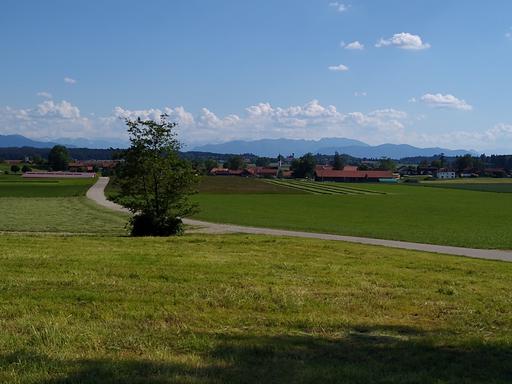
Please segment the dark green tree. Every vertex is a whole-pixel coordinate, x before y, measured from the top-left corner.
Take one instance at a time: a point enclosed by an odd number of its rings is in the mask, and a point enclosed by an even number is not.
[[[335,153],[332,165],[334,170],[343,170],[346,164],[345,159],[337,152],[335,152]]]
[[[261,167],[267,167],[271,163],[271,159],[267,157],[258,157],[255,162],[255,165]]]
[[[69,153],[66,147],[61,145],[55,145],[51,150],[48,156],[48,164],[51,169],[55,171],[62,171],[67,170],[69,165],[70,157]]]
[[[30,172],[33,170],[27,165],[23,165],[22,170],[21,168],[22,173]]]
[[[16,173],[20,171],[20,167],[17,165],[12,165],[10,168],[11,172]]]
[[[212,159],[206,159],[204,162],[204,166],[207,172],[209,172],[214,168],[218,167],[218,163],[216,160]]]
[[[189,196],[195,192],[195,187],[199,179],[189,162],[179,157],[181,145],[177,139],[174,130],[177,124],[167,121],[167,115],[162,115],[160,121],[146,120],[126,120],[131,146],[121,154],[121,163],[117,172],[117,182],[120,187],[120,192],[116,200],[134,213],[130,222],[132,236],[166,236],[183,233],[183,228],[182,218],[196,211],[196,206],[190,202]]]
[[[396,164],[392,159],[388,158],[383,158],[379,160],[378,168],[382,170],[386,170],[393,171],[396,169]]]
[[[440,159],[436,159],[431,162],[431,165],[432,167],[441,168],[443,167],[443,164],[441,160]]]
[[[245,164],[244,160],[242,156],[233,156],[229,158],[225,165],[225,168],[227,168],[231,170],[238,170],[243,169],[243,168]]]
[[[312,178],[314,175],[316,163],[316,159],[312,153],[307,153],[298,159],[294,159],[291,166],[292,173],[294,178]]]
[[[456,167],[458,171],[460,171],[473,168],[473,157],[469,154],[467,154],[463,156],[458,156],[455,161],[455,167]]]

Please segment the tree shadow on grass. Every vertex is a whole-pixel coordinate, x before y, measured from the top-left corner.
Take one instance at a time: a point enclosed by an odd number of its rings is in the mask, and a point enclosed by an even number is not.
[[[21,351],[0,357],[0,366],[5,368],[17,363],[21,367],[38,366],[55,378],[35,382],[50,384],[79,383],[87,384],[101,383],[352,383],[512,383],[512,354],[510,346],[476,342],[464,346],[436,345],[428,335],[421,335],[413,329],[401,327],[367,327],[353,329],[348,336],[337,339],[307,336],[262,336],[204,335],[214,339],[214,346],[209,352],[196,352],[202,362],[196,365],[180,363],[156,362],[144,360],[103,359],[93,360],[53,360]]]

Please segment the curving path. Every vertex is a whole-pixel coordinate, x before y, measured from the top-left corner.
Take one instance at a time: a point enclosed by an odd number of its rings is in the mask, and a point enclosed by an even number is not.
[[[256,234],[308,238],[348,242],[380,246],[445,254],[492,260],[512,261],[512,251],[490,250],[437,245],[378,239],[328,234],[285,230],[242,226],[227,224],[212,223],[189,219],[183,219],[184,223],[196,227],[189,232],[212,233],[212,234],[229,233],[237,233]],[[100,177],[96,183],[88,190],[87,197],[104,207],[120,212],[129,213],[130,211],[123,207],[106,199],[104,190],[109,181],[109,177]]]

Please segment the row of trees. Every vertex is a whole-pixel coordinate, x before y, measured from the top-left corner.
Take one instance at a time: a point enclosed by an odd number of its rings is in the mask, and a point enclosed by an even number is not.
[[[313,178],[317,162],[316,157],[312,153],[308,153],[298,159],[294,159],[291,165],[291,169],[293,173],[293,177],[300,178]],[[395,171],[396,167],[396,163],[392,159],[384,158],[379,160],[377,167],[374,169]],[[343,156],[336,152],[331,163],[334,170],[342,170],[347,165],[347,161]],[[360,164],[358,167],[359,170],[368,170],[369,166],[365,164]]]

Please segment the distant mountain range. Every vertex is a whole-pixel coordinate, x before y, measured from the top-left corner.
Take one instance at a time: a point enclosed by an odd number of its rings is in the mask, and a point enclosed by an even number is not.
[[[435,147],[431,148],[420,148],[405,144],[384,144],[376,146],[372,146],[357,140],[342,138],[323,138],[319,140],[268,139],[250,141],[232,141],[220,144],[214,144],[199,146],[194,148],[195,151],[199,151],[221,153],[251,153],[260,156],[276,157],[279,154],[300,156],[307,152],[331,155],[337,152],[355,157],[364,158],[374,158],[389,157],[395,159],[399,159],[404,157],[431,156],[443,153],[447,156],[459,156],[467,154],[478,155],[480,154],[473,150],[452,150],[444,148]]]
[[[264,139],[252,141],[230,141],[225,143],[204,145],[192,148],[193,151],[208,152],[224,154],[231,153],[250,153],[260,156],[275,157],[279,154],[300,156],[308,152],[330,155],[336,152],[360,158],[374,158],[389,157],[395,159],[420,156],[431,156],[443,153],[447,156],[460,156],[465,154],[480,155],[475,150],[452,150],[438,147],[430,148],[420,148],[405,144],[384,144],[376,146],[369,145],[361,141],[344,138],[323,138],[319,140],[285,139]],[[0,135],[0,148],[11,147],[21,147],[50,148],[57,144],[61,144],[71,148],[85,148],[98,149],[127,147],[128,143],[118,140],[94,139],[79,138],[75,139],[67,138],[61,138],[50,141],[39,141],[30,139],[21,135]]]
[[[21,135],[0,135],[0,148],[11,147],[23,147],[46,148],[50,148],[58,144],[73,148],[84,148],[103,149],[112,147],[116,148],[123,147],[127,147],[129,143],[124,143],[120,140],[91,139],[83,138],[61,138],[50,141],[43,141],[33,140]]]

